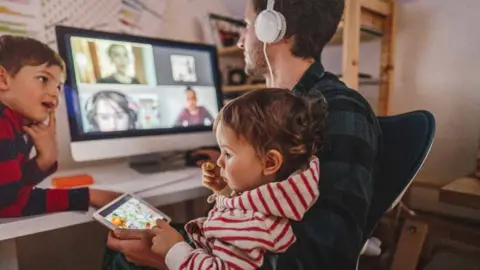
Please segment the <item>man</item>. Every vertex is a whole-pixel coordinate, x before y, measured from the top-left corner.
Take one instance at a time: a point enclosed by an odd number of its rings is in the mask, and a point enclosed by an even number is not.
[[[357,92],[347,87],[334,75],[325,71],[320,62],[320,56],[323,49],[335,33],[343,12],[344,0],[276,0],[274,8],[285,16],[287,28],[285,38],[277,43],[268,45],[267,52],[273,75],[272,82],[266,59],[263,54],[263,44],[256,37],[254,23],[257,15],[266,8],[267,0],[248,0],[245,16],[247,28],[238,45],[244,49],[247,73],[266,76],[268,86],[288,88],[297,93],[320,91],[328,101],[329,113],[327,124],[328,145],[318,155],[321,161],[320,198],[305,215],[301,222],[294,222],[292,226],[297,237],[297,242],[284,254],[266,254],[263,269],[355,269],[364,236],[362,232],[371,198],[376,169],[381,137],[381,132],[374,113],[364,98]],[[116,239],[110,238],[110,247],[121,251],[127,256],[135,256],[139,253]],[[195,154],[207,154],[215,161],[220,154],[214,150],[200,150]],[[132,238],[136,235],[123,232],[123,238]],[[153,257],[149,254],[145,254],[146,262]],[[141,260],[135,258],[132,262],[142,264]]]

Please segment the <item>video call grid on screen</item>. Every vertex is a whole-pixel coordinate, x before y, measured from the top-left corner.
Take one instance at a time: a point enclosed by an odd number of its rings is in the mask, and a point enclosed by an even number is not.
[[[72,102],[76,103],[75,112],[78,128],[81,133],[92,134],[120,133],[127,131],[142,131],[163,129],[201,127],[210,127],[218,113],[219,107],[211,53],[207,51],[179,48],[168,46],[157,46],[148,44],[87,37],[70,36],[69,40],[70,50],[70,60],[73,64],[73,77],[77,95]]]

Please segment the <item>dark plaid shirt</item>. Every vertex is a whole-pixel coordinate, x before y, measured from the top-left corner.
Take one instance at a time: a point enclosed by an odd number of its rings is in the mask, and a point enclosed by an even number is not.
[[[373,191],[373,184],[377,169],[378,154],[380,151],[381,131],[374,112],[366,100],[356,91],[350,89],[334,75],[325,71],[320,62],[315,62],[306,72],[293,90],[297,95],[318,92],[324,95],[328,104],[327,134],[328,144],[318,155],[321,161],[320,194],[319,199],[306,214],[301,222],[291,222],[298,241],[284,254],[268,254],[265,258],[263,269],[288,270],[297,269],[336,269],[345,270],[356,269],[357,260],[364,239],[363,230]]]
[[[40,171],[37,166],[35,159],[29,159],[29,154],[33,145],[28,142],[27,138],[22,130],[24,121],[22,116],[0,103],[0,217],[14,217],[31,215],[70,210],[87,210],[89,202],[89,191],[85,188],[68,190],[58,189],[43,189],[34,187],[57,169],[57,163],[46,173]]]

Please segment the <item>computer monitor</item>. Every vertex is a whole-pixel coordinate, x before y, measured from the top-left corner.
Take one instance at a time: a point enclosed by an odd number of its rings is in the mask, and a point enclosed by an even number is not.
[[[75,161],[88,161],[141,155],[176,150],[187,150],[216,143],[212,129],[213,122],[223,103],[216,50],[214,46],[159,39],[57,26],[56,31],[59,53],[66,60],[67,74],[65,93],[71,139],[71,151]]]

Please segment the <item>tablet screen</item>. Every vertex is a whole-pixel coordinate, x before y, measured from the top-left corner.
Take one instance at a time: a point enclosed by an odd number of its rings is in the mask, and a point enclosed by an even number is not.
[[[153,209],[148,205],[134,197],[127,195],[104,210],[100,212],[100,215],[104,217],[108,222],[115,226],[119,228],[126,229],[149,229],[156,225],[156,219],[165,219],[165,217]]]

